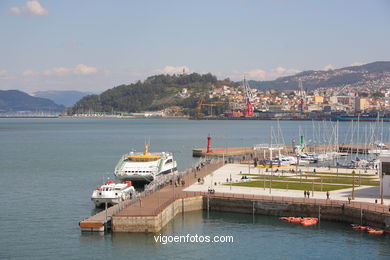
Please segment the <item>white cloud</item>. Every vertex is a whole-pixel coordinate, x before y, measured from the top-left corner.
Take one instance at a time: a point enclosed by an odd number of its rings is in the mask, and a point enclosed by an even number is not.
[[[77,74],[82,74],[84,75],[93,74],[97,73],[98,69],[95,67],[88,66],[83,64],[78,64],[73,70],[74,73]]]
[[[297,73],[301,72],[300,70],[296,69],[289,69],[280,66],[270,70],[259,69],[255,69],[243,72],[244,71],[241,71],[235,70],[229,73],[216,73],[221,77],[228,77],[232,79],[233,80],[242,80],[243,76],[245,75],[247,79],[252,80],[272,80],[277,78],[296,74]]]
[[[32,1],[27,1],[24,6],[18,7],[11,7],[9,10],[10,13],[14,15],[19,15],[38,16],[44,16],[48,14],[48,10],[42,7],[38,0],[30,0]]]
[[[88,66],[83,64],[79,64],[74,67],[58,67],[48,70],[44,71],[43,74],[44,75],[48,76],[55,75],[59,76],[75,74],[78,75],[86,75],[95,74],[99,71],[98,70],[96,67]]]
[[[330,70],[334,70],[335,69],[333,65],[331,64],[326,65],[323,69],[323,70],[329,71]]]
[[[185,66],[168,66],[170,65],[166,66],[162,69],[155,70],[154,72],[158,73],[169,74],[179,74],[183,73],[183,70],[187,73],[191,72],[190,71],[189,67]]]
[[[29,69],[28,69],[22,72],[23,77],[24,76],[33,76],[37,75],[37,73]]]
[[[267,72],[263,70],[259,69],[253,69],[255,70],[251,70],[245,73],[244,73],[247,77],[249,79],[263,80],[266,79],[267,75]]]
[[[8,71],[6,70],[0,70],[0,78],[6,78],[8,75]]]
[[[355,62],[349,65],[347,66],[360,66],[365,64],[367,63],[361,62]]]
[[[290,69],[279,66],[275,68],[267,70],[258,68],[246,71],[235,70],[225,73],[227,72],[220,72],[214,73],[212,74],[216,74],[218,78],[229,78],[232,80],[237,81],[241,81],[244,77],[249,80],[256,80],[260,81],[273,80],[277,78],[292,75],[301,72],[300,70],[296,69]]]
[[[71,69],[70,68],[62,67],[58,67],[48,70],[44,71],[43,74],[48,76],[53,75],[63,75],[70,74]]]
[[[289,69],[282,67],[279,66],[274,69],[273,68],[269,74],[268,72],[268,78],[271,79],[275,79],[279,77],[282,77],[296,74],[302,71],[298,70],[299,69]]]

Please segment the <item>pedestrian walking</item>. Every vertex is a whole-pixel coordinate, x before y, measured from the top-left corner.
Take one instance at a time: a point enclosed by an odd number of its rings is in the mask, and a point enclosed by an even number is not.
[[[306,198],[307,192],[308,191],[304,190],[304,198]]]
[[[307,195],[309,199],[310,197],[310,191],[307,191]]]
[[[327,200],[329,200],[330,195],[329,191],[326,192]]]

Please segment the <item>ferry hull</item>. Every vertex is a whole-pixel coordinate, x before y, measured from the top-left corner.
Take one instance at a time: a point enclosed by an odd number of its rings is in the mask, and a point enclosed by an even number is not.
[[[157,176],[174,173],[177,173],[177,168],[175,167],[176,168],[166,170],[156,175],[148,174],[148,175],[130,174],[132,175],[126,174],[117,176],[117,178],[121,181],[143,182],[147,182],[148,183],[154,180],[155,177]]]
[[[104,207],[107,202],[108,207],[111,206],[118,204],[121,200],[120,198],[92,198],[91,200],[93,201],[96,207]]]

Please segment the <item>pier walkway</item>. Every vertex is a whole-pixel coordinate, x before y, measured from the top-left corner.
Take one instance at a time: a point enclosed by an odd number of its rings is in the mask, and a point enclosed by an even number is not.
[[[141,193],[136,197],[132,199],[113,206],[79,222],[79,225],[82,231],[104,231],[105,227],[109,226],[111,220],[114,215],[119,217],[124,216],[128,217],[135,216],[148,216],[155,215],[176,199],[188,196],[188,193],[184,192],[183,190],[198,181],[198,178],[203,178],[219,168],[223,165],[223,162],[218,160],[211,160],[210,163],[205,163],[198,168],[194,167],[187,170],[187,172],[177,175],[171,175],[151,187],[146,186],[145,191]]]
[[[197,182],[199,178],[203,178],[210,174],[219,168],[224,164],[221,162],[215,162],[210,164],[206,165],[198,171],[196,170],[192,170],[187,174],[180,178],[180,181],[184,181],[184,185],[175,185],[174,182],[165,186],[162,188],[152,193],[147,194],[147,196],[141,198],[135,203],[127,207],[114,216],[116,217],[127,216],[151,216],[157,214],[168,205],[172,203],[174,200],[191,196],[195,195],[192,193],[185,192],[184,189]]]
[[[169,209],[171,218],[177,213],[178,207],[183,211],[184,205],[173,206],[173,211],[169,208],[181,199],[181,204],[186,199],[196,198],[211,199],[223,199],[233,201],[241,201],[251,203],[255,201],[280,204],[287,203],[298,205],[304,205],[314,207],[322,206],[339,207],[354,209],[380,214],[390,215],[388,204],[390,202],[385,198],[385,205],[370,202],[375,200],[371,197],[366,200],[359,198],[359,192],[357,188],[356,193],[356,200],[349,203],[346,197],[350,195],[350,191],[345,191],[336,196],[336,192],[331,192],[331,199],[327,200],[324,192],[315,192],[315,198],[303,198],[303,191],[289,190],[291,191],[272,189],[272,195],[266,193],[271,192],[271,190],[260,188],[236,187],[238,186],[220,185],[227,177],[235,179],[242,175],[238,173],[248,167],[248,165],[239,165],[229,164],[225,165],[221,160],[211,160],[210,163],[205,164],[200,167],[194,167],[183,173],[176,175],[166,176],[165,180],[146,187],[144,191],[136,198],[114,206],[91,217],[80,222],[80,227],[82,231],[104,231],[113,218],[123,222],[132,221],[128,219],[136,219],[137,223],[144,223],[156,221],[157,216],[161,216],[165,210]],[[207,191],[211,188],[216,192],[211,194]],[[234,170],[230,167],[240,167]],[[205,180],[199,184],[199,179]],[[164,225],[161,220],[160,228]],[[206,209],[204,205],[200,207]]]

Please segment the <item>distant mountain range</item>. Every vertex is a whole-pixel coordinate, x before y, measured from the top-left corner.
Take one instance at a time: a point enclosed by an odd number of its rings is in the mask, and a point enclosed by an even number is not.
[[[17,90],[0,91],[0,113],[4,113],[16,111],[47,112],[62,112],[67,107],[67,114],[87,113],[95,111],[102,112],[134,112],[159,110],[173,106],[177,106],[189,111],[197,106],[200,96],[206,96],[205,102],[209,103],[214,100],[208,100],[208,94],[211,89],[224,86],[237,87],[239,83],[226,80],[218,80],[214,75],[193,73],[180,75],[156,75],[129,85],[122,85],[109,89],[98,95],[87,92],[71,91],[38,91],[31,95]],[[353,66],[332,70],[306,71],[290,76],[282,77],[272,81],[250,81],[250,87],[262,90],[296,90],[301,80],[305,89],[352,87],[348,90],[362,87],[374,92],[382,88],[390,88],[390,61],[380,61],[358,66]],[[214,108],[217,110],[223,110],[223,106]]]
[[[60,105],[62,105],[68,107],[72,106],[78,101],[85,96],[92,94],[94,93],[90,92],[70,91],[37,91],[32,94],[33,96],[50,99],[51,100]]]
[[[368,86],[373,85],[390,87],[390,61],[379,61],[377,62],[370,63],[359,66],[353,66],[332,70],[323,71],[325,70],[315,71],[314,70],[304,71],[291,76],[282,77],[271,81],[249,81],[250,87],[262,90],[269,90],[273,89],[278,90],[293,90],[297,89],[299,80],[301,80],[305,89],[329,88],[338,87],[342,87],[347,85],[354,86]]]
[[[24,92],[16,90],[0,90],[0,113],[18,112],[23,111],[27,111],[35,113],[40,112],[52,112],[52,113],[64,111],[65,107],[57,104],[51,100],[44,98],[30,96],[30,95]]]

